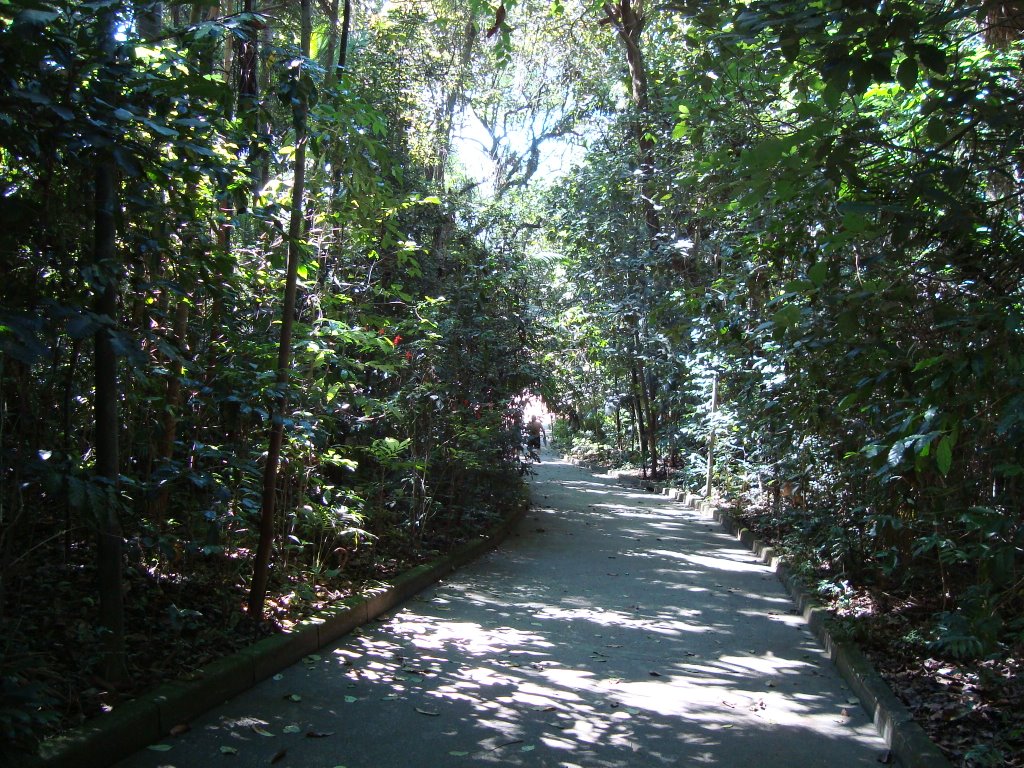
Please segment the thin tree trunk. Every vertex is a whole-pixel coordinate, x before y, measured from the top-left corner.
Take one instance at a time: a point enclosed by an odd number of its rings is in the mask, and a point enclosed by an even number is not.
[[[94,404],[96,476],[109,490],[109,502],[94,510],[97,539],[97,571],[99,602],[99,623],[103,636],[102,676],[111,684],[122,684],[127,678],[125,654],[123,595],[122,537],[117,508],[120,501],[120,488],[118,363],[113,341],[113,331],[116,326],[119,271],[116,249],[116,221],[117,195],[114,160],[109,151],[101,150],[94,159],[94,264],[98,278],[93,308],[100,326],[94,336],[94,372],[95,394]],[[98,38],[107,66],[114,59],[116,15],[109,10],[102,13],[97,23]]]
[[[647,430],[645,424],[646,419],[644,411],[642,392],[643,388],[639,372],[640,365],[638,360],[635,356],[631,370],[631,378],[633,393],[633,403],[638,435],[638,440],[641,453],[642,468],[645,475],[647,469],[649,444],[647,438]]]
[[[659,460],[657,445],[657,415],[652,405],[651,398],[647,386],[647,372],[646,367],[643,363],[638,361],[637,366],[637,371],[640,396],[640,406],[646,421],[646,433],[647,453],[650,463],[651,478],[656,480],[658,476]]]
[[[639,403],[646,422],[646,433],[647,453],[650,459],[652,479],[657,479],[658,475],[659,458],[657,447],[657,414],[652,401],[652,395],[648,388],[648,379],[646,367],[641,357],[642,348],[639,332],[634,332],[635,355],[636,355],[635,363],[637,382],[637,389],[640,399]]]
[[[154,463],[158,466],[173,459],[175,441],[177,433],[178,417],[182,398],[181,375],[181,365],[177,360],[167,359],[171,374],[167,383],[161,433],[155,450]],[[188,303],[183,299],[179,299],[176,305],[172,327],[171,340],[181,354],[186,350],[185,340],[189,312]],[[169,500],[170,487],[165,483],[160,489],[153,503],[150,514],[158,528],[162,526]]]
[[[646,22],[642,0],[621,0],[617,5],[605,4],[604,10],[623,43],[631,81],[631,97],[636,113],[633,128],[638,154],[638,167],[640,172],[641,202],[651,251],[656,248],[661,226],[655,202],[655,192],[653,188],[654,154],[655,144],[650,124],[650,106],[647,70],[640,41]]]
[[[95,336],[95,445],[97,477],[111,489],[110,501],[94,511],[98,536],[97,557],[99,601],[99,621],[104,637],[103,677],[109,682],[119,684],[127,677],[124,653],[124,625],[122,579],[122,537],[117,512],[120,470],[119,443],[118,364],[112,340],[112,331],[117,313],[117,274],[115,258],[115,217],[116,193],[112,158],[104,156],[97,159],[95,170],[95,241],[94,260],[99,274],[103,275],[103,283],[96,296],[94,310],[101,325]]]
[[[296,304],[298,267],[301,256],[300,241],[303,229],[303,202],[305,183],[305,159],[306,155],[308,104],[305,96],[301,94],[293,108],[296,147],[289,231],[286,282],[277,370],[277,386],[279,393],[273,414],[263,482],[260,534],[254,564],[254,575],[248,602],[249,615],[256,618],[262,615],[268,583],[270,558],[273,545],[277,481],[284,434],[284,420],[287,404],[288,371],[291,361],[291,341]],[[302,54],[307,63],[310,56],[311,26],[311,0],[301,0],[302,36],[301,40]]]
[[[338,26],[339,18],[339,0],[331,0],[328,23],[329,33],[326,57],[326,65],[327,75],[325,81],[326,87],[330,88],[337,80],[347,65],[347,52],[349,43],[352,9],[351,0],[344,0],[340,31]],[[337,51],[337,61],[334,60]]]
[[[645,398],[648,414],[648,429],[649,451],[651,462],[652,479],[659,479],[661,471],[661,459],[657,441],[658,432],[660,421],[660,415],[657,409],[655,393],[647,389],[648,380],[645,367],[643,382],[645,389]]]
[[[712,488],[712,483],[714,467],[714,454],[716,439],[715,418],[718,402],[718,373],[713,374],[711,401],[710,404],[710,429],[709,433],[706,478],[705,497],[710,499]]]
[[[338,65],[339,72],[347,66],[347,54],[349,46],[352,12],[352,5],[351,0],[344,0],[342,32],[339,46]]]
[[[78,362],[82,340],[77,339],[72,342],[69,352],[69,361],[64,384],[61,409],[62,413],[62,451],[66,465],[63,478],[64,514],[63,550],[64,564],[70,563],[72,551],[72,513],[73,509],[70,491],[72,443],[73,432],[72,425],[72,404],[78,368]],[[2,515],[0,515],[0,523],[2,523]]]

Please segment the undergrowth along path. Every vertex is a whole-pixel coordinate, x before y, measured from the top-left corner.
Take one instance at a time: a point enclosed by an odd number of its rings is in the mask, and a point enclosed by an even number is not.
[[[305,768],[481,765],[593,767],[678,765],[784,767],[877,766],[888,750],[806,626],[772,572],[716,525],[664,499],[620,488],[612,481],[546,456],[532,483],[534,509],[503,546],[377,621],[206,715],[181,736],[164,741],[165,751],[145,750],[119,763],[120,768],[201,767],[230,754],[232,766],[292,766]]]

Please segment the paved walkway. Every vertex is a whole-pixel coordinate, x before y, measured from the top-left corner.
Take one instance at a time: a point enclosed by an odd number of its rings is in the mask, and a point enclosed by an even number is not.
[[[118,764],[122,768],[246,766],[379,768],[492,765],[561,767],[704,766],[775,768],[876,766],[887,749],[791,605],[775,576],[714,524],[660,497],[625,490],[584,470],[553,460],[544,462],[532,484],[535,508],[505,545],[386,616],[194,722],[189,733],[167,741],[169,752],[143,751]]]

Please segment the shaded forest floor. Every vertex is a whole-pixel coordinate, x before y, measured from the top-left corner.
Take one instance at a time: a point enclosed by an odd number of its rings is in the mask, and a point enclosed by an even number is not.
[[[205,665],[243,649],[262,638],[282,631],[335,603],[394,577],[412,567],[430,561],[490,528],[498,517],[496,512],[481,514],[445,535],[423,540],[416,546],[400,541],[382,542],[360,552],[349,561],[342,576],[329,584],[309,582],[296,567],[278,563],[268,594],[265,619],[257,623],[244,614],[251,554],[243,549],[150,565],[135,563],[125,571],[128,683],[116,687],[98,674],[102,643],[96,631],[95,572],[92,564],[64,558],[61,552],[40,551],[15,584],[9,585],[5,615],[0,616],[0,753],[11,744],[30,751],[37,740],[70,730],[168,681],[193,679]]]

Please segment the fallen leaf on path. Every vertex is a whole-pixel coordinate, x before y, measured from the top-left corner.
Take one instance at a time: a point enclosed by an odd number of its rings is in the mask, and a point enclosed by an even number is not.
[[[470,752],[464,751],[460,751],[452,750],[454,751],[449,751],[449,755],[457,757],[461,757],[468,756]]]
[[[169,735],[176,737],[182,735],[186,733],[190,730],[190,724],[180,724],[170,728]]]
[[[302,730],[299,726],[295,725],[288,725],[283,728],[283,733],[298,733]]]
[[[303,699],[299,694],[289,694],[283,697],[286,700],[294,702],[299,702]]]
[[[268,737],[273,737],[274,734],[264,729],[259,726],[253,725],[250,729],[255,733],[261,736]]]
[[[275,764],[280,761],[285,757],[287,753],[287,749],[280,749],[270,760],[270,764]]]
[[[160,752],[166,752],[171,750],[173,746],[166,744],[155,744],[147,746],[147,749],[151,751]]]
[[[325,738],[334,735],[334,732],[322,732],[311,730],[306,732],[305,736],[308,738]]]
[[[238,749],[231,746],[224,745],[219,747],[220,753],[226,755],[238,755]]]
[[[648,676],[655,677],[660,677],[661,675],[662,674],[656,671],[650,671]]]
[[[274,675],[272,679],[275,681],[280,681],[284,679],[284,675],[280,673]]]
[[[416,706],[415,711],[421,714],[429,716],[439,716],[440,713],[436,711],[427,710],[417,707]]]
[[[346,695],[343,700],[347,703],[354,703],[358,701],[358,697],[350,695]]]

